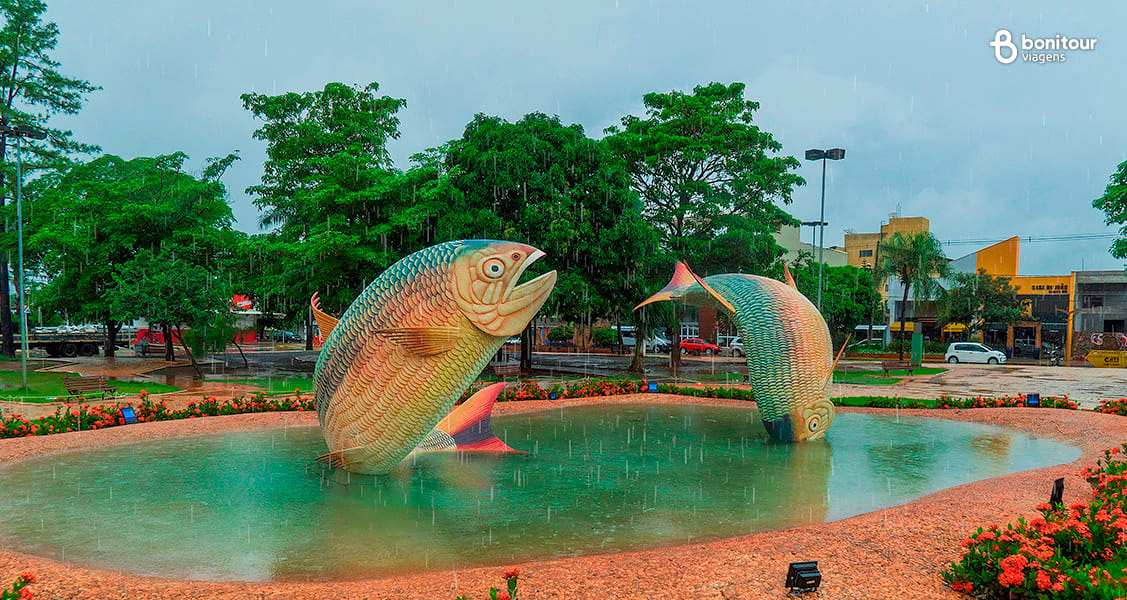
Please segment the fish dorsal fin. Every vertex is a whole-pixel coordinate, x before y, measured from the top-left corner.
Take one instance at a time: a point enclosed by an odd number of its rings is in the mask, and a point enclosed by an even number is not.
[[[789,270],[788,266],[784,262],[783,269],[784,267],[785,280],[788,285],[794,289],[797,289],[795,282],[792,275]]]
[[[731,304],[688,267],[683,261],[677,261],[674,274],[669,283],[663,288],[646,300],[634,307],[635,311],[645,305],[656,302],[677,300],[681,298],[684,292],[695,283],[703,287],[714,300],[721,306],[734,314],[735,310]]]
[[[373,333],[397,342],[413,354],[424,356],[430,356],[439,354],[449,351],[456,345],[462,334],[461,328],[456,327],[440,326],[436,327],[410,327],[377,329]]]
[[[339,322],[339,320],[329,315],[321,310],[320,305],[319,294],[315,292],[311,298],[310,302],[314,317],[316,321],[322,337],[322,339],[326,339]]]

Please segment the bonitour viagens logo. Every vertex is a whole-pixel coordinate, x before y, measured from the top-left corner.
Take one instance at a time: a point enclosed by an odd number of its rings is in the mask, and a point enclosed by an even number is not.
[[[1065,62],[1069,53],[1094,50],[1098,39],[1094,37],[1071,37],[1059,34],[1049,37],[1030,37],[1025,34],[1020,34],[1020,40],[1015,43],[1015,39],[1009,30],[999,29],[989,44],[993,49],[996,60],[1003,64],[1011,64],[1020,57],[1023,62],[1042,64]]]

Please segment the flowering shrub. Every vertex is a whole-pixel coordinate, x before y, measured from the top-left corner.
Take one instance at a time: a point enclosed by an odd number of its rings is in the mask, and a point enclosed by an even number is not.
[[[504,572],[503,577],[506,581],[507,592],[496,588],[490,587],[489,596],[490,600],[517,600],[517,584],[520,571],[519,568],[510,568]],[[470,596],[460,595],[455,600],[470,600]]]
[[[916,400],[893,398],[873,397],[864,402],[864,406],[879,408],[915,408],[956,409],[1022,407],[1026,406],[1026,399],[1025,395],[1011,396],[1007,395],[1000,397],[969,397],[959,398],[947,396],[941,396],[932,403],[927,403]],[[1076,410],[1080,407],[1066,396],[1060,397],[1052,397],[1046,396],[1040,398],[1040,406],[1044,408],[1055,408]]]
[[[34,574],[29,571],[23,571],[17,578],[10,588],[0,590],[0,600],[31,600],[34,596],[28,586],[36,582],[37,578]]]
[[[1117,399],[1105,399],[1100,401],[1099,405],[1096,409],[1097,412],[1122,416],[1127,416],[1127,398],[1119,398]]]
[[[1018,519],[1018,523],[979,529],[961,543],[967,552],[942,575],[954,590],[991,598],[1024,595],[1025,599],[1068,598],[1116,599],[1127,596],[1127,578],[1122,569],[1127,561],[1127,461],[1118,460],[1126,445],[1106,451],[1096,465],[1085,468],[1081,473],[1093,488],[1094,496],[1090,502],[1073,504],[1067,508],[1042,504],[1036,507],[1042,516],[1028,521]]]
[[[139,422],[161,421],[210,416],[263,412],[294,411],[314,410],[312,399],[304,396],[277,398],[266,398],[261,393],[245,398],[241,397],[220,402],[214,397],[208,397],[199,402],[190,402],[185,409],[172,410],[162,401],[153,401],[146,392],[142,390],[139,404],[128,403],[124,406],[132,406]],[[56,409],[54,414],[31,421],[15,414],[0,420],[0,439],[106,428],[125,424],[118,405],[81,405],[77,409],[70,403]]]
[[[533,382],[525,382],[521,385],[503,390],[498,397],[498,401],[514,401],[583,398],[644,393],[648,392],[648,382],[644,380],[621,379],[582,379],[546,388],[541,387]],[[657,393],[682,395],[700,397],[738,399],[750,401],[754,399],[752,392],[745,389],[722,387],[681,386],[666,384],[658,384]],[[462,403],[487,384],[477,383],[464,392],[458,403]]]

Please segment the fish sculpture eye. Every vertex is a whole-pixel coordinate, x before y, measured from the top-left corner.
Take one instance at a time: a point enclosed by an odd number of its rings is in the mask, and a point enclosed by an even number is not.
[[[490,258],[482,263],[482,272],[485,277],[492,279],[498,279],[505,273],[505,266],[503,261],[497,258]]]

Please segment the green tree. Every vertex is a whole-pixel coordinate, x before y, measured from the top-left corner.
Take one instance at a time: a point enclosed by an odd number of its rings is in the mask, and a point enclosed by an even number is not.
[[[982,329],[986,323],[1014,324],[1022,319],[1020,302],[1009,278],[992,276],[983,269],[979,269],[978,273],[954,273],[949,276],[949,287],[941,292],[940,297],[938,319],[940,326],[956,323],[965,325],[968,336]]]
[[[241,96],[244,107],[265,123],[252,135],[267,143],[267,158],[260,184],[246,189],[262,212],[261,225],[278,229],[262,243],[263,258],[273,264],[273,276],[269,278],[272,293],[287,298],[283,305],[291,315],[304,315],[307,326],[312,327],[307,298],[318,291],[327,309],[347,307],[369,281],[403,255],[403,248],[388,242],[394,210],[387,206],[400,181],[386,146],[389,140],[399,137],[397,111],[406,105],[406,100],[377,95],[378,83],[352,87],[341,83],[329,83],[320,91],[274,95],[248,93]],[[307,349],[312,349],[312,336],[307,336]]]
[[[867,321],[876,292],[872,282],[871,272],[854,266],[846,265],[837,267],[825,266],[823,274],[823,301],[822,314],[826,321],[835,344],[843,343],[847,336],[853,333],[856,326]],[[810,253],[802,251],[791,270],[798,290],[813,303],[817,296],[817,264]]]
[[[644,222],[622,161],[612,155],[605,143],[587,137],[579,124],[565,125],[557,117],[533,112],[514,122],[479,114],[467,125],[463,137],[414,157],[416,164],[406,175],[410,187],[404,186],[396,215],[427,237],[414,242],[479,237],[520,241],[542,249],[548,255],[534,269],[537,273],[555,268],[560,274],[547,308],[569,321],[577,321],[590,328],[596,315],[612,316],[618,321],[641,297],[645,257],[655,251],[656,233]],[[530,364],[529,343],[522,344],[522,364]]]
[[[173,361],[173,333],[178,337],[198,376],[202,377],[202,373],[194,356],[185,342],[183,327],[213,323],[216,314],[229,312],[230,291],[224,284],[224,276],[188,258],[195,254],[189,249],[171,243],[155,251],[143,248],[136,256],[113,273],[115,285],[107,294],[113,313],[127,319],[143,318],[162,326],[165,340],[165,360]]]
[[[1117,171],[1113,173],[1103,195],[1093,201],[1093,206],[1103,211],[1106,216],[1106,224],[1119,226],[1119,237],[1114,240],[1110,249],[1112,256],[1122,259],[1127,258],[1127,160],[1118,165]]]
[[[14,195],[16,166],[10,159],[10,143],[20,143],[23,173],[57,167],[72,153],[97,151],[97,147],[74,142],[69,131],[49,127],[48,122],[53,115],[74,114],[80,110],[86,94],[99,88],[83,80],[66,77],[58,71],[59,63],[50,56],[56,45],[59,32],[55,23],[41,21],[47,5],[41,0],[0,0],[0,99],[0,126],[7,128],[25,126],[47,131],[47,139],[40,141],[28,139],[20,141],[6,135],[0,135],[0,208],[4,207],[8,198]],[[15,349],[9,293],[10,272],[7,257],[15,252],[16,240],[8,231],[11,220],[5,220],[0,226],[4,249],[0,256],[0,329],[0,351],[14,357]]]
[[[793,172],[800,166],[797,158],[778,155],[782,145],[752,122],[758,103],[744,99],[744,83],[714,83],[694,88],[692,95],[677,91],[644,95],[645,117],[625,116],[619,126],[607,128],[607,142],[615,154],[625,159],[632,186],[642,199],[644,216],[660,233],[661,247],[674,259],[685,260],[703,276],[712,269],[760,273],[775,267],[783,253],[771,236],[782,223],[798,224],[775,203],[790,203],[793,188],[806,182]],[[675,349],[679,343],[679,324],[674,325],[672,341]],[[679,353],[671,353],[672,365],[679,365]]]
[[[39,293],[39,301],[47,310],[67,313],[74,319],[104,323],[107,333],[106,356],[114,355],[114,342],[124,317],[114,312],[108,294],[116,284],[114,275],[143,249],[155,251],[163,244],[175,244],[185,249],[181,255],[203,265],[218,266],[216,262],[230,244],[232,217],[225,188],[219,179],[238,155],[209,160],[199,178],[184,171],[187,155],[178,152],[168,155],[127,160],[109,154],[85,163],[76,164],[65,171],[53,172],[35,183],[41,187],[29,227],[28,245],[30,261],[38,275],[47,282]]]
[[[897,232],[881,245],[879,261],[876,266],[878,279],[896,275],[903,287],[903,294],[899,306],[899,323],[904,324],[904,315],[909,292],[911,292],[917,305],[936,296],[938,285],[935,278],[947,276],[948,270],[948,261],[943,254],[940,241],[930,232],[920,232],[912,234]],[[903,360],[903,330],[899,338],[898,350],[899,360]]]

